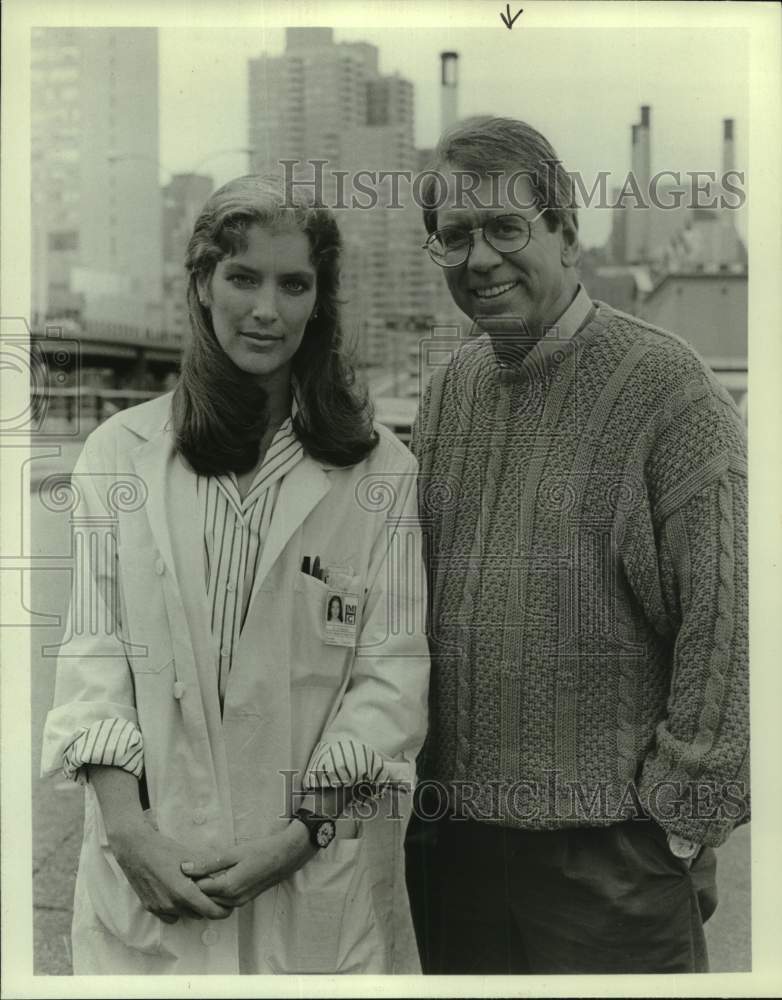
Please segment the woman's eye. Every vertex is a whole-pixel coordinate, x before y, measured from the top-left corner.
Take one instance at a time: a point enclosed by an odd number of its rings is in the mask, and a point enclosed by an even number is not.
[[[301,293],[307,291],[309,287],[307,283],[299,279],[292,278],[284,281],[283,286],[287,291],[294,293]]]
[[[256,284],[256,280],[252,277],[248,275],[237,275],[229,276],[228,281],[238,288],[247,288],[252,287]]]

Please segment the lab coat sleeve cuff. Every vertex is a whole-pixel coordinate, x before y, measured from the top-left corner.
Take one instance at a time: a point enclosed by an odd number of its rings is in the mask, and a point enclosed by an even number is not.
[[[386,761],[383,756],[369,745],[345,738],[340,740],[318,743],[312,754],[303,779],[303,788],[307,790],[358,785],[370,785],[378,787],[400,780],[399,768],[394,761]],[[409,766],[404,762],[404,778],[408,777]]]
[[[81,728],[73,741],[63,752],[63,772],[66,778],[83,782],[85,777],[82,768],[89,764],[119,767],[140,779],[143,772],[143,741],[141,733],[136,724],[126,719],[111,718],[99,721],[87,728]]]

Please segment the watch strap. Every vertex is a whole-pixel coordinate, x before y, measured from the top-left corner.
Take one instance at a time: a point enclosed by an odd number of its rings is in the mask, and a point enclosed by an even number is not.
[[[336,835],[336,826],[334,820],[326,817],[319,816],[308,809],[301,807],[294,812],[293,817],[303,823],[307,828],[311,845],[319,850],[329,845]]]

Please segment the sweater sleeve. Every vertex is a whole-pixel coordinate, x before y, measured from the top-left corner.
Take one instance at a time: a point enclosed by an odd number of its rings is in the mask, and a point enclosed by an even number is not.
[[[673,626],[672,669],[666,716],[659,722],[653,746],[644,761],[639,790],[650,813],[671,834],[715,847],[724,842],[733,827],[749,818],[748,594],[747,577],[747,494],[743,431],[739,419],[724,402],[712,399],[711,405],[703,404],[663,435],[657,445],[657,472],[678,469],[676,476],[659,475],[656,517],[660,581],[669,619]],[[681,461],[686,454],[692,464]]]

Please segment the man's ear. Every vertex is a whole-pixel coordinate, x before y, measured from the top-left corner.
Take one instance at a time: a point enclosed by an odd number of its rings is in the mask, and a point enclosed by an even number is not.
[[[568,216],[561,225],[561,261],[564,267],[575,267],[581,257],[581,251],[577,228]]]

